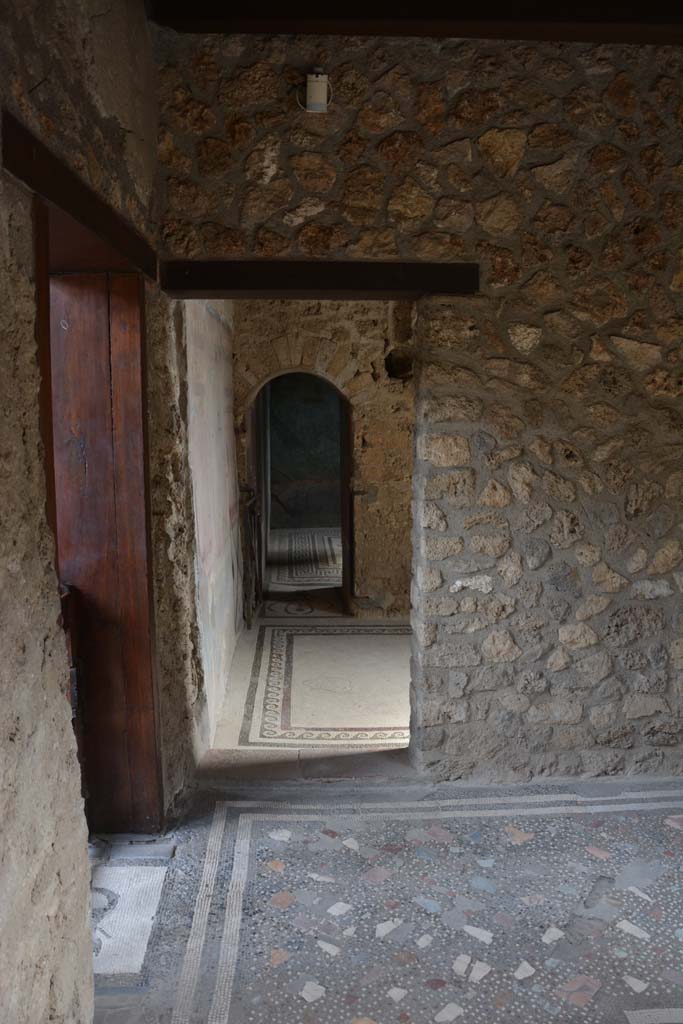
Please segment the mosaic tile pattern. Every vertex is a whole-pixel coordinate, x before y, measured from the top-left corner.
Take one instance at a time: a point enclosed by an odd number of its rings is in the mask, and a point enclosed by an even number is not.
[[[349,626],[298,625],[260,626],[240,735],[240,746],[317,747],[402,746],[409,741],[409,647],[410,627],[397,625]],[[325,643],[317,655],[314,650],[297,657],[305,642],[324,638]],[[300,720],[301,708],[310,716],[306,721]]]
[[[96,974],[111,975],[138,974],[141,970],[159,903],[167,868],[163,866],[118,866],[98,865],[93,872],[91,897],[93,921],[93,969]]]
[[[268,590],[276,592],[280,590],[299,590],[340,587],[342,583],[342,542],[340,529],[327,528],[323,529],[277,530],[270,532],[268,551]]]
[[[466,812],[434,808],[388,811],[369,817],[358,815],[253,818],[243,900],[244,918],[229,1019],[236,1024],[289,1024],[293,1021],[366,1024],[388,1020],[449,1022],[462,1018],[475,1024],[509,1021],[586,1020],[605,1023],[624,1019],[624,1010],[683,1006],[683,891],[680,883],[683,815],[632,801],[620,805],[596,804]],[[233,886],[239,885],[240,858],[247,855],[238,846]]]
[[[527,787],[478,793],[448,788],[420,798],[378,803],[332,798],[322,804],[266,804],[253,801],[218,802],[210,816],[192,822],[168,878],[145,964],[143,987],[113,996],[99,984],[96,1024],[313,1024],[532,1024],[553,1021],[599,1024],[679,1024],[683,1019],[683,790],[670,785],[662,789],[594,784],[589,788]]]
[[[276,598],[269,598],[264,601],[259,613],[260,619],[281,618],[307,619],[312,618],[334,618],[344,615],[344,606],[338,592],[320,589],[299,593],[295,596],[289,597],[285,593]]]

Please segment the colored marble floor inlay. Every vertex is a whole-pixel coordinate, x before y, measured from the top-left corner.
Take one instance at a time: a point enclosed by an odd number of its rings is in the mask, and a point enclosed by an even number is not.
[[[268,544],[266,590],[270,593],[298,591],[340,587],[342,583],[342,548],[341,529],[333,528],[276,530],[270,532]]]
[[[220,801],[177,834],[178,854],[169,868],[136,999],[130,989],[117,996],[99,979],[97,1023],[202,1024],[438,1024],[462,1020],[464,1024],[540,1024],[547,1021],[640,1024],[683,1021],[683,791],[675,784],[646,785],[630,782],[467,790],[451,786],[407,788],[391,796],[357,789],[299,803],[249,800]],[[112,1016],[130,1007],[131,1017]]]

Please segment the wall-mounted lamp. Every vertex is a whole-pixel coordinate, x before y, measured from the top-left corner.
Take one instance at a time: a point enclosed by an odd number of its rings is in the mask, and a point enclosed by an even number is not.
[[[327,75],[323,72],[322,68],[317,67],[307,74],[306,85],[305,107],[297,94],[297,100],[301,108],[312,113],[326,113],[332,97],[332,89]]]

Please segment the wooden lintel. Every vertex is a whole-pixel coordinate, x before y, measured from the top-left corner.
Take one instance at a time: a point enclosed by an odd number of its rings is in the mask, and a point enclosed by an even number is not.
[[[479,290],[479,266],[475,263],[436,263],[349,261],[258,261],[184,260],[160,263],[160,282],[164,291],[177,298],[194,298],[373,299],[409,299],[431,294],[454,295],[471,295]]]
[[[59,158],[9,111],[2,110],[2,167],[39,197],[59,208],[114,248],[131,266],[153,280],[157,278],[157,259],[154,250],[139,233],[87,185]]]
[[[221,0],[196,0],[190,5],[184,0],[150,0],[148,7],[151,19],[178,32],[198,33],[286,35],[293,34],[340,35],[527,40],[551,40],[610,43],[648,43],[683,44],[683,17],[664,4],[608,3],[595,6],[561,3],[552,8],[538,0],[528,0],[516,6],[512,15],[509,6],[496,3],[474,16],[464,12],[445,17],[437,5],[429,5],[418,14],[406,5],[371,4],[360,10],[352,5],[341,12],[327,15],[311,4],[300,2],[295,13],[283,13],[282,5],[264,0],[257,13],[247,13]]]

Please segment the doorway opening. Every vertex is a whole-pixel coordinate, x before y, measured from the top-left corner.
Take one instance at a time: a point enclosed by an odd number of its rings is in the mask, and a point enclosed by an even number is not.
[[[342,614],[350,612],[352,580],[351,482],[349,478],[349,438],[351,427],[350,404],[331,382],[309,373],[286,373],[264,384],[254,404],[253,468],[259,524],[263,597],[271,614],[295,604]]]
[[[391,777],[408,771],[410,655],[411,631],[407,617],[370,610],[353,588],[360,578],[354,571],[358,537],[364,542],[363,523],[371,521],[366,509],[377,496],[356,485],[366,471],[363,457],[380,439],[373,399],[386,404],[389,397],[372,395],[353,405],[339,385],[307,363],[271,374],[238,405],[236,427],[243,442],[242,487],[245,597],[247,608],[257,588],[261,596],[238,641],[211,750],[199,769],[203,781],[213,784],[229,779],[361,777],[378,772]],[[394,410],[411,383],[395,383],[387,376],[386,388],[394,395]],[[233,362],[239,376],[242,366],[239,351]],[[360,504],[360,515],[354,516],[354,501]]]

